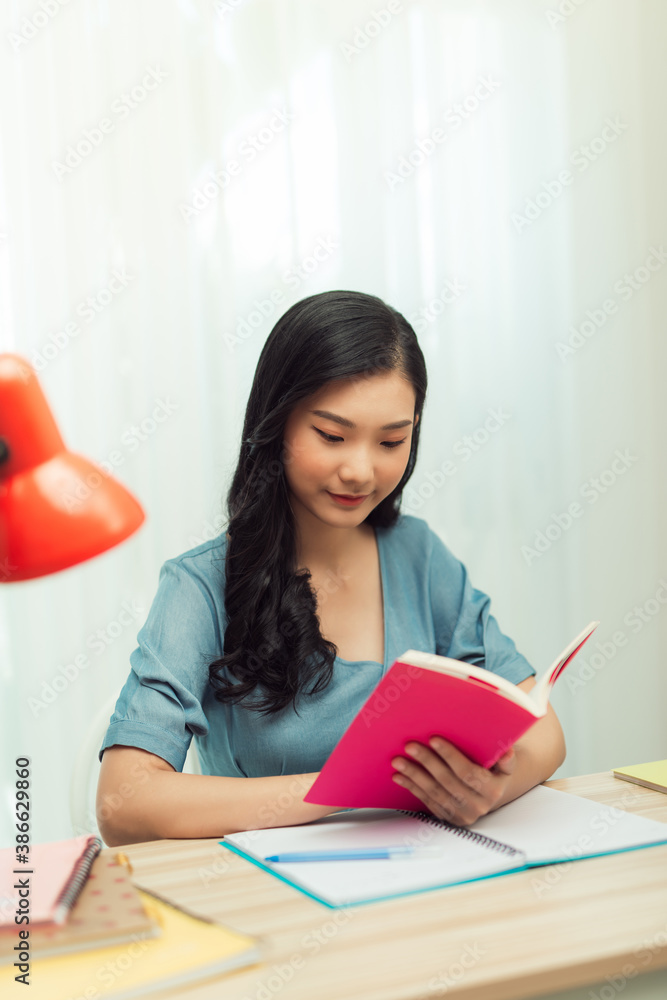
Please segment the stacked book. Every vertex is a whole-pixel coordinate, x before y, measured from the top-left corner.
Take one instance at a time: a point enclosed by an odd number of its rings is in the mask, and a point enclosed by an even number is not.
[[[16,848],[0,850],[0,995],[10,997],[9,988],[29,983],[31,1000],[57,1000],[86,995],[86,990],[95,989],[95,996],[126,1000],[177,985],[191,985],[261,960],[257,939],[186,911],[134,885],[122,855],[103,850],[100,838],[84,835],[66,840],[32,845],[27,863],[17,864]]]

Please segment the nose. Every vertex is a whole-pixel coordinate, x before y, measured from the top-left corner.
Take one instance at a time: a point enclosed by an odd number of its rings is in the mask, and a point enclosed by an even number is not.
[[[373,479],[373,466],[368,448],[361,443],[357,447],[351,446],[347,449],[339,467],[339,480],[345,486],[341,492],[352,494],[365,493],[370,492]]]

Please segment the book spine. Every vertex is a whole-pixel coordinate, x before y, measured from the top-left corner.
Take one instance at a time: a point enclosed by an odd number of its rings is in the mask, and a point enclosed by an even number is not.
[[[429,814],[419,811],[396,810],[404,814],[441,829],[445,829],[457,836],[476,843],[491,850],[510,856],[520,855],[523,853],[512,846],[483,835],[464,826],[458,826]]]
[[[65,922],[88,877],[94,859],[101,851],[103,845],[100,837],[94,837],[78,859],[66,884],[55,905],[54,921],[57,925]]]

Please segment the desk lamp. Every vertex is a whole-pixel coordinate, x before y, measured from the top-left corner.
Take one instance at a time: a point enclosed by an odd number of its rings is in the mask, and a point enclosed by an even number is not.
[[[121,542],[139,528],[146,515],[139,503],[120,483],[84,457],[67,450],[34,370],[24,358],[14,354],[0,354],[0,582],[12,582],[30,579],[56,572],[94,557]]]

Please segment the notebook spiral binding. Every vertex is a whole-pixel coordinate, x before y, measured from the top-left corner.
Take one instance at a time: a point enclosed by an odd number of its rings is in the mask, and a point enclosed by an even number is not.
[[[432,826],[449,830],[457,836],[477,843],[497,852],[511,856],[522,855],[521,851],[509,845],[471,830],[466,827],[458,826],[421,811],[403,810],[396,810],[405,815],[418,819]]]
[[[94,837],[84,851],[79,859],[71,876],[57,901],[54,916],[54,923],[59,924],[64,923],[88,878],[93,861],[100,852],[103,846],[102,840],[98,837]]]

